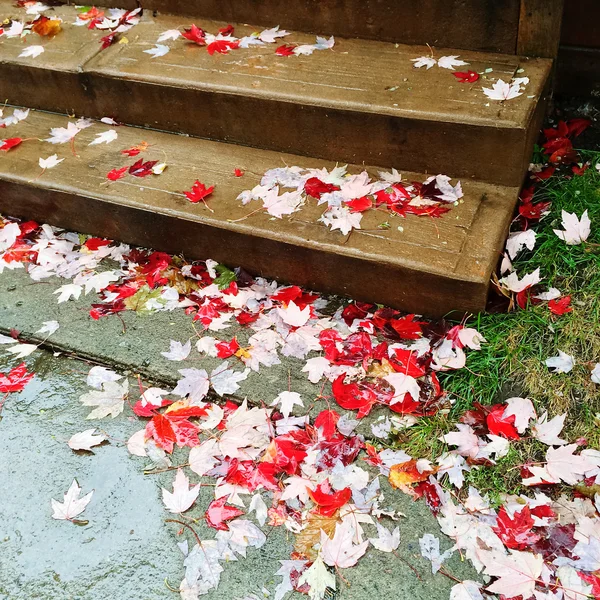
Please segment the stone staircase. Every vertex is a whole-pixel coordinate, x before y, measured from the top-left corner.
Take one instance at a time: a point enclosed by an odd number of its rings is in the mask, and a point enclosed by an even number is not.
[[[42,14],[62,20],[62,30],[51,38],[37,35],[0,37],[0,96],[9,104],[38,110],[6,129],[0,137],[26,140],[0,156],[0,212],[197,258],[209,258],[246,268],[249,272],[430,315],[484,310],[490,277],[499,257],[544,112],[553,61],[515,56],[520,1],[473,0],[460,2],[308,0],[293,4],[282,0],[188,1],[149,2],[139,22],[126,31],[112,33],[112,44],[103,50],[101,40],[112,32],[74,25],[81,11],[68,5],[50,8]],[[237,197],[260,184],[265,173],[280,166],[330,170],[321,178],[338,190],[346,179],[331,175],[334,167],[348,163],[351,175],[366,171],[373,181],[382,181],[379,171],[388,170],[387,184],[370,188],[359,227],[343,233],[322,221],[327,207],[305,192],[300,210],[277,218],[256,199],[246,205]],[[297,32],[268,43],[214,53],[181,37],[157,42],[164,32],[187,29],[193,23],[212,35],[231,24],[237,40],[275,26],[336,36],[334,46],[300,56],[277,55],[276,48],[315,45],[315,35]],[[112,118],[119,126],[98,122],[81,130],[70,143],[54,145],[44,141],[52,128],[66,127],[71,117]],[[468,64],[455,69],[480,73],[479,81],[462,84],[450,69],[437,66],[415,68],[413,60],[423,56],[433,59],[454,56]],[[439,174],[450,176],[453,187],[460,180],[465,195],[436,214],[440,193],[427,179]],[[161,174],[106,179],[109,172],[129,167],[139,158],[169,165]],[[528,77],[518,96],[504,101],[489,98],[482,89]],[[0,0],[1,17],[25,23],[33,18],[24,8]],[[192,204],[185,194],[197,180],[215,188],[211,196]],[[41,173],[38,160],[56,152],[64,162]],[[405,193],[405,186],[413,197],[409,211],[388,200]],[[97,135],[113,128],[118,140],[89,146]],[[37,56],[21,56],[25,47],[40,44],[45,50]],[[142,144],[143,151],[133,159],[120,151]],[[155,58],[146,52],[160,44],[170,51]],[[393,167],[402,174],[402,182],[389,194],[397,179]],[[357,201],[368,189],[357,184]]]

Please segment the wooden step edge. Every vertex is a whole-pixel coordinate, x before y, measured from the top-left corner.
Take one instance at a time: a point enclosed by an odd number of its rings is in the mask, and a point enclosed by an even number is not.
[[[241,266],[254,273],[404,309],[438,316],[450,310],[471,311],[483,310],[490,275],[498,260],[498,241],[506,234],[519,190],[473,181],[464,181],[464,199],[439,219],[407,215],[406,219],[377,211],[366,212],[361,223],[361,229],[344,236],[317,221],[323,210],[313,198],[298,212],[282,219],[271,218],[256,201],[244,207],[237,198],[241,191],[253,188],[268,169],[283,165],[333,169],[334,163],[124,126],[115,128],[119,137],[108,145],[87,145],[112,126],[96,123],[78,133],[73,144],[52,145],[43,141],[51,128],[67,126],[67,119],[60,115],[32,112],[27,119],[9,128],[11,137],[19,136],[27,140],[4,155],[0,164],[0,212],[96,235],[104,236],[193,258],[212,258],[226,263]],[[141,155],[144,160],[167,160],[168,168],[160,175],[139,179],[132,176],[109,184],[105,175],[111,170],[137,161],[120,152],[143,141],[150,145]],[[209,205],[191,204],[182,193],[191,188],[195,178],[215,187]],[[41,173],[37,160],[56,152],[62,160],[56,167]],[[425,174],[404,173],[406,181],[425,181]],[[243,178],[233,176],[237,167],[244,169]],[[349,171],[359,173],[364,167],[350,166]],[[384,229],[378,226],[384,221],[390,222]]]

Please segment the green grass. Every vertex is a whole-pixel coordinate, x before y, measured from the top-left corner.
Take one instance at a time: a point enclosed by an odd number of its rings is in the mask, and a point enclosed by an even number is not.
[[[600,161],[600,152],[581,152],[582,158],[591,161],[592,166],[583,176],[550,178],[536,193],[535,200],[552,200],[551,213],[536,226],[537,242],[533,252],[524,251],[513,264],[520,276],[540,267],[543,290],[553,286],[572,297],[573,312],[559,317],[551,315],[546,303],[506,313],[480,315],[470,323],[488,340],[480,352],[469,352],[466,369],[441,375],[443,386],[455,402],[448,414],[423,419],[415,426],[399,435],[398,443],[414,457],[436,458],[445,447],[438,437],[453,429],[459,417],[476,402],[487,404],[502,402],[513,396],[527,396],[533,401],[539,414],[547,409],[550,417],[568,412],[563,438],[574,440],[583,436],[591,447],[600,448],[600,428],[596,416],[600,411],[600,387],[590,381],[590,369],[600,358],[600,172],[594,168]],[[543,444],[531,440],[513,443],[509,454],[492,467],[473,469],[467,476],[467,483],[497,499],[501,493],[517,493],[521,491],[519,466],[528,461],[542,460],[547,449]],[[553,233],[553,229],[561,229],[561,210],[581,215],[587,209],[592,223],[592,232],[586,243],[578,246],[568,246]],[[546,358],[556,355],[558,349],[574,356],[577,362],[570,374],[552,374],[544,364]]]

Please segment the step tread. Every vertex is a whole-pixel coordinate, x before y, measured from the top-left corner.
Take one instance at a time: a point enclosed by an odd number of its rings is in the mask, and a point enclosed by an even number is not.
[[[404,218],[373,210],[366,213],[361,224],[362,229],[345,236],[316,221],[324,209],[313,201],[289,217],[275,219],[263,211],[252,213],[261,205],[257,200],[244,207],[237,198],[239,193],[258,184],[265,171],[282,165],[320,168],[336,166],[330,162],[126,126],[117,127],[118,139],[107,145],[88,145],[96,136],[112,127],[96,122],[75,137],[75,149],[80,158],[74,158],[69,144],[52,145],[42,141],[53,127],[66,127],[67,116],[32,111],[27,119],[9,128],[4,137],[33,138],[3,155],[0,165],[0,191],[6,182],[35,190],[36,204],[29,209],[26,199],[18,203],[23,216],[47,220],[60,227],[73,224],[52,221],[60,211],[43,200],[45,192],[54,191],[80,197],[82,217],[98,230],[88,232],[102,236],[102,229],[87,210],[86,199],[95,199],[112,206],[128,206],[143,214],[162,215],[239,235],[244,244],[260,248],[261,241],[277,241],[289,247],[309,249],[319,253],[360,260],[367,274],[370,265],[396,267],[443,279],[475,283],[486,290],[490,275],[497,262],[519,190],[470,180],[463,181],[464,200],[440,219],[410,215]],[[131,164],[140,157],[149,160],[166,161],[169,166],[162,175],[139,179],[130,177],[109,184],[105,176],[110,170]],[[208,247],[200,238],[192,244],[197,255],[244,266],[250,270],[259,268],[244,258],[244,247]],[[209,203],[214,213],[202,205],[189,203],[182,192],[190,189],[195,179],[216,187]],[[307,266],[289,264],[289,272],[267,272],[270,258],[263,256],[259,267],[264,274],[294,281],[294,272]],[[38,159],[55,153],[65,161],[41,176]],[[136,159],[123,156],[120,151],[143,141],[152,146]],[[0,210],[7,214],[16,208],[14,198],[0,193]],[[164,240],[167,249],[190,247],[190,240]],[[402,173],[405,180],[424,181],[428,176],[416,173]],[[391,228],[385,231],[377,228],[384,221],[390,222]],[[232,172],[238,167],[246,174],[238,179]],[[359,173],[364,167],[350,167],[350,172]],[[395,303],[391,297],[392,304],[407,306],[400,298]],[[368,295],[377,297],[377,290],[369,290]],[[449,297],[447,308],[458,299]],[[470,306],[471,299],[463,298],[463,304]],[[230,221],[250,215],[236,224]],[[375,175],[378,169],[366,169]],[[141,239],[126,241],[144,243]],[[337,289],[333,281],[330,289]]]
[[[445,49],[434,50],[437,57],[455,54],[470,64],[466,68],[481,72],[491,68],[490,77],[508,80],[520,69],[531,80],[521,97],[505,102],[488,101],[481,86],[489,87],[495,79],[481,80],[475,84],[459,84],[449,70],[436,67],[415,69],[411,59],[431,53],[427,46],[410,46],[363,40],[336,39],[334,50],[317,51],[309,57],[279,57],[274,52],[279,43],[210,56],[204,48],[191,44],[182,38],[164,43],[172,48],[167,55],[154,59],[143,52],[154,46],[160,33],[186,25],[179,16],[145,14],[139,24],[125,34],[129,43],[116,44],[101,52],[98,39],[107,33],[72,25],[77,11],[72,7],[56,7],[56,14],[64,18],[64,31],[51,40],[43,40],[34,34],[29,36],[48,50],[35,59],[17,57],[24,45],[20,39],[4,39],[0,47],[0,62],[11,62],[33,67],[91,73],[167,86],[188,88],[285,102],[424,120],[451,122],[498,128],[526,128],[546,82],[551,62],[545,59],[524,59],[517,56]],[[199,19],[195,24],[214,34],[228,23]],[[296,33],[282,39],[281,43],[314,43],[314,36]],[[249,34],[257,29],[236,24],[236,35]],[[23,18],[23,9],[10,7],[10,14]],[[5,15],[10,5],[3,0],[0,4]]]

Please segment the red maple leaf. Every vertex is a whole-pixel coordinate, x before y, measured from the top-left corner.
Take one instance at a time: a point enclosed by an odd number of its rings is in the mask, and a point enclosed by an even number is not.
[[[2,141],[2,145],[0,146],[0,150],[4,151],[8,151],[17,146],[21,144],[23,140],[22,138],[10,138]]]
[[[373,207],[373,201],[366,196],[363,197],[351,200],[346,202],[346,204],[350,209],[351,213],[363,212]]]
[[[185,446],[192,447],[199,445],[198,431],[198,427],[188,420],[191,417],[196,417],[206,415],[206,410],[199,407],[187,407],[182,409],[170,411],[163,414],[156,413],[146,427],[146,437],[155,439],[156,444],[167,452],[172,453],[175,442],[180,448]]]
[[[140,159],[130,167],[128,173],[136,177],[145,177],[152,174],[152,168],[156,165],[158,161],[148,161],[144,162],[143,159]]]
[[[332,438],[336,431],[336,426],[340,416],[336,411],[330,410],[324,410],[319,413],[314,422],[314,428],[322,430],[323,437],[326,439]]]
[[[519,206],[519,211],[520,215],[529,220],[539,220],[549,209],[551,205],[551,201],[546,201],[542,202],[532,203],[530,202],[524,203]]]
[[[100,248],[111,244],[112,242],[109,240],[100,238],[96,238],[92,237],[87,239],[85,243],[83,244],[88,250],[92,251],[96,251]]]
[[[573,308],[570,306],[571,302],[571,295],[560,298],[551,300],[548,303],[548,307],[551,312],[556,315],[563,315],[566,313],[572,312]]]
[[[276,52],[276,55],[285,57],[286,56],[290,56],[294,54],[294,51],[296,47],[295,45],[291,44],[288,45],[284,44],[276,49],[275,54]]]
[[[316,177],[311,177],[305,182],[304,189],[305,193],[314,198],[320,199],[322,194],[340,190],[340,187],[330,183],[326,183],[322,181]]]
[[[497,523],[493,530],[500,538],[509,549],[523,550],[539,541],[542,536],[532,531],[534,523],[528,506],[524,506],[520,512],[515,512],[512,519],[509,515],[503,505],[498,512]]]
[[[182,35],[184,38],[201,46],[206,46],[205,32],[194,24],[193,23],[189,29],[185,29]]]
[[[219,29],[218,32],[224,36],[232,36],[234,33],[234,26],[230,24],[225,27]]]
[[[411,314],[395,320],[390,320],[389,324],[400,337],[401,339],[410,340],[418,340],[422,335],[422,330],[421,325],[425,323],[419,321],[415,321],[415,314]]]
[[[100,39],[101,47],[102,50],[107,48],[116,42],[117,38],[117,34],[118,33],[114,32],[105,36]]]
[[[240,178],[238,177],[242,177],[244,175],[244,171],[238,168],[237,167],[234,171],[234,176]]]
[[[230,342],[219,342],[214,345],[217,351],[217,357],[223,359],[228,358],[235,354],[240,348],[239,344],[235,336]]]
[[[0,373],[0,393],[9,393],[22,391],[27,383],[34,377],[34,373],[28,373],[26,365],[24,362],[16,367],[14,367],[7,375]]]
[[[212,194],[214,190],[214,186],[206,187],[204,183],[203,183],[196,179],[191,191],[184,192],[184,194],[188,199],[191,203],[205,202],[205,198]]]
[[[216,53],[223,54],[227,54],[230,50],[239,48],[239,40],[216,40],[207,46],[207,50],[210,56]]]
[[[393,396],[393,392],[371,383],[363,383],[359,384],[355,383],[345,384],[344,381],[345,376],[341,375],[332,383],[332,392],[337,403],[343,408],[350,410],[358,410],[357,417],[359,419],[368,415],[376,403],[388,404]]]
[[[118,169],[113,169],[107,174],[107,178],[112,181],[116,181],[126,176],[129,167],[125,166],[125,167]]]
[[[350,488],[345,488],[336,492],[333,491],[327,479],[325,480],[313,490],[307,489],[309,495],[313,501],[317,506],[317,512],[322,515],[327,516],[332,516],[336,511],[350,500],[352,493]]]
[[[478,73],[474,71],[470,70],[466,72],[453,72],[453,74],[457,79],[461,83],[474,83],[478,81],[480,77]]]
[[[219,530],[227,531],[229,528],[226,522],[244,514],[244,513],[235,507],[225,506],[227,501],[227,496],[211,501],[205,514],[205,518],[208,525],[213,528]]]
[[[572,166],[572,172],[576,175],[580,176],[584,174],[589,168],[590,167],[590,163],[589,161],[584,163],[580,166],[576,164]]]
[[[514,425],[515,419],[515,415],[503,416],[506,406],[503,404],[498,404],[491,407],[490,408],[486,418],[486,422],[490,434],[502,436],[507,439],[518,440],[520,437]]]

